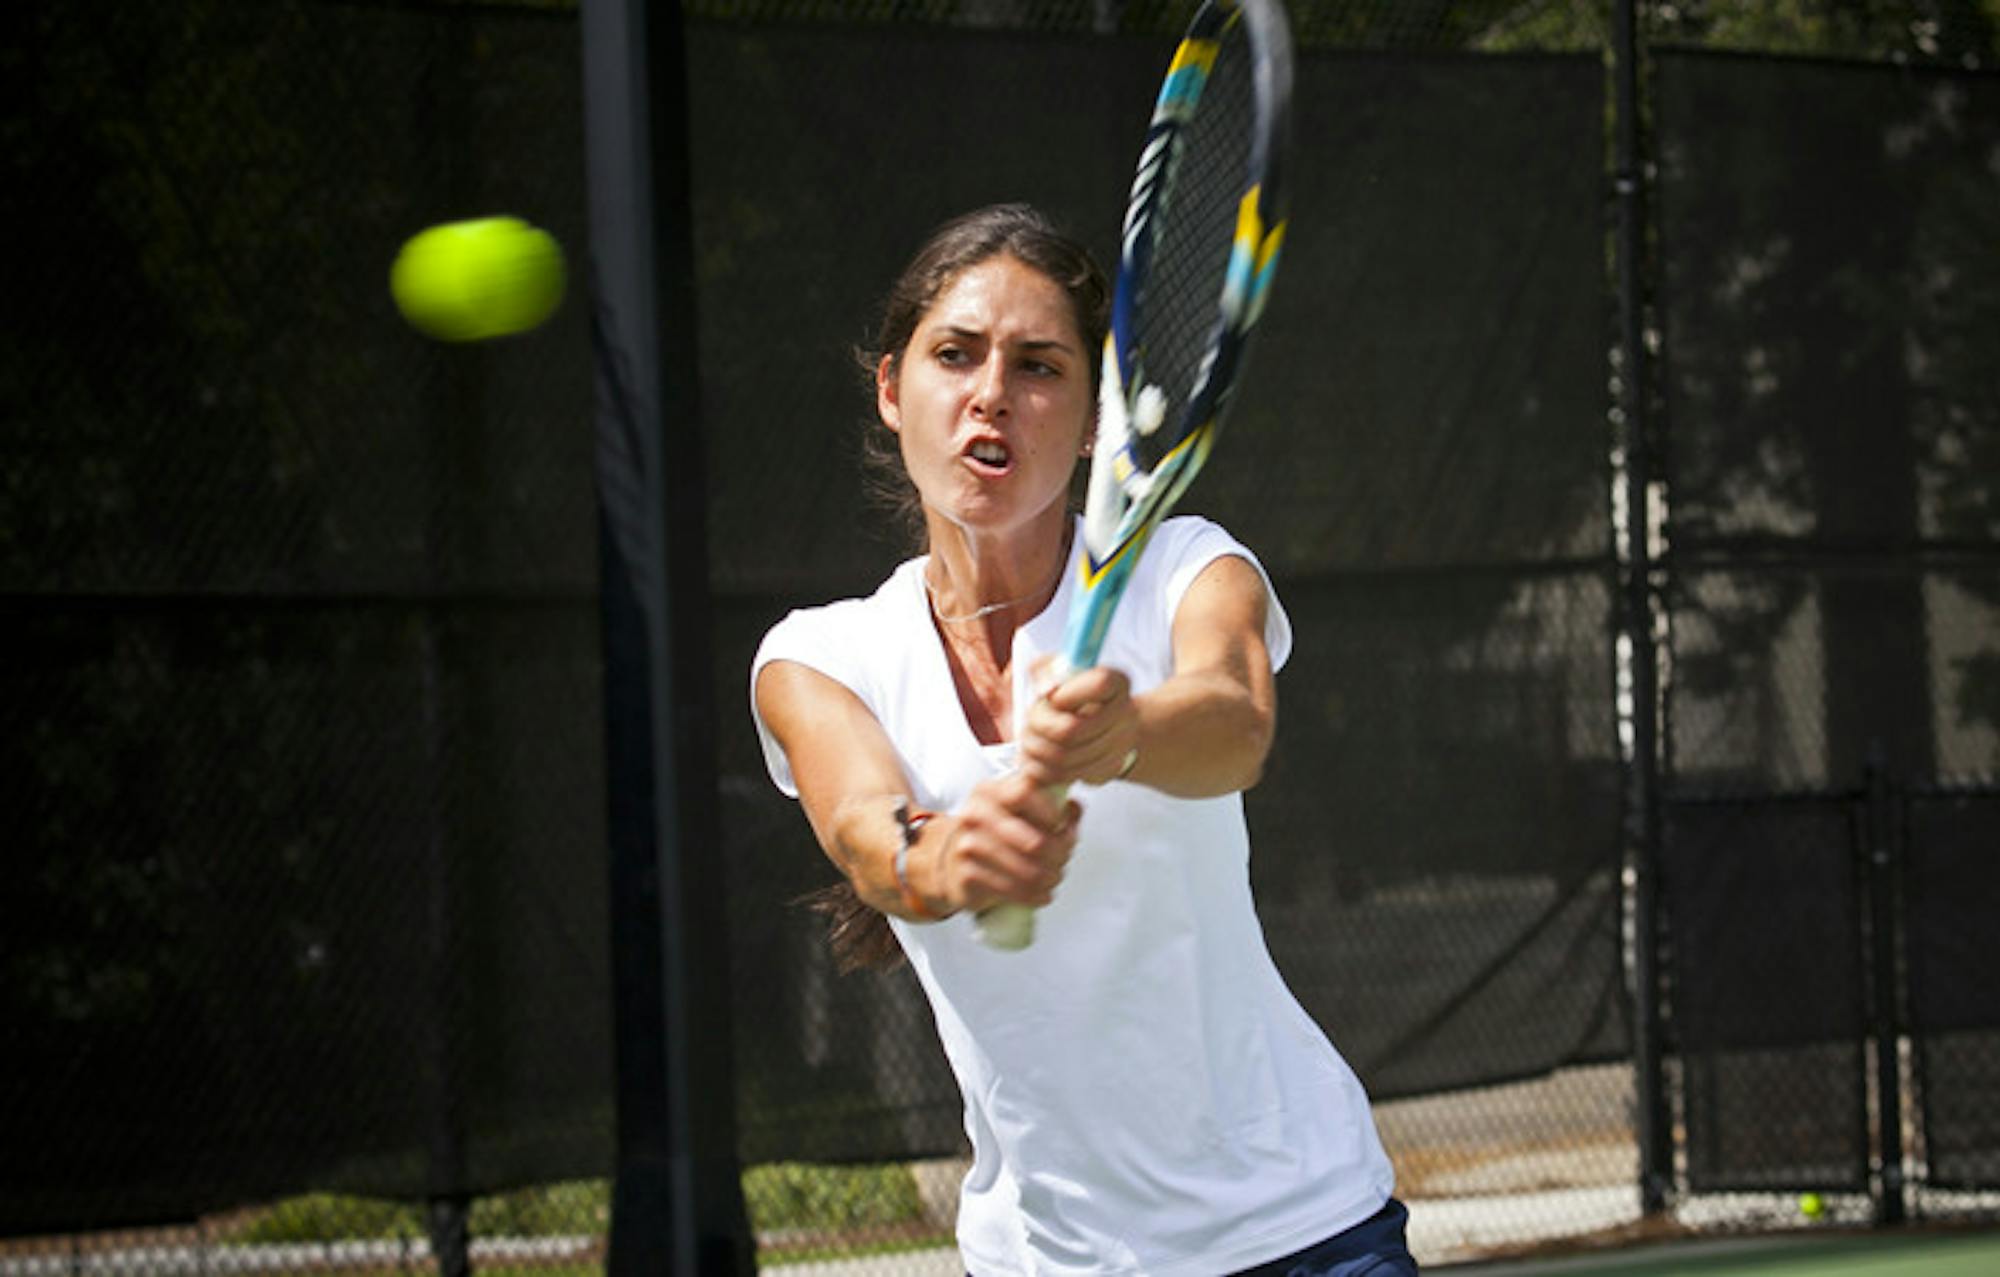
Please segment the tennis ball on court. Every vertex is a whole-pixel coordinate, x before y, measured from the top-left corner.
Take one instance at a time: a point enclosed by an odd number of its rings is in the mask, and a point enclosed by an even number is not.
[[[1809,1219],[1816,1219],[1824,1213],[1825,1206],[1820,1194],[1809,1192],[1800,1195],[1798,1202],[1801,1213]]]
[[[390,270],[390,291],[401,313],[419,331],[443,341],[466,342],[526,332],[546,320],[558,306],[566,283],[563,256],[553,237],[516,217],[497,216],[438,225],[414,235],[403,247]]]

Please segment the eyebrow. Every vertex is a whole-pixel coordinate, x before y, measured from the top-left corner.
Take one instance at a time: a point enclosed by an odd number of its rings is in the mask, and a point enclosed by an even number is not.
[[[1077,349],[1065,340],[1054,338],[1020,340],[1013,345],[1031,351],[1051,350],[1074,355]],[[983,331],[947,323],[939,326],[938,333],[968,340],[984,341],[989,339],[989,335]]]

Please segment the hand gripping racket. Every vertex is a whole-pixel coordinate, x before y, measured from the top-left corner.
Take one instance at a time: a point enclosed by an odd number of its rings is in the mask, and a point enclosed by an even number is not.
[[[1275,273],[1285,230],[1280,179],[1289,130],[1293,50],[1280,0],[1204,0],[1170,62],[1146,135],[1124,219],[1111,325],[1103,350],[1099,410],[1085,512],[1079,586],[1053,676],[1057,679],[1095,664],[1115,610],[1146,543],[1207,459]],[[1021,949],[1034,938],[1034,909],[1011,904],[992,907],[978,915],[979,934],[996,949]]]

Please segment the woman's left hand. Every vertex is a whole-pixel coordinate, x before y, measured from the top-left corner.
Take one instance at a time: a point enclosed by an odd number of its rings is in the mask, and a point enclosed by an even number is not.
[[[1049,786],[1078,782],[1099,786],[1128,776],[1134,768],[1140,746],[1138,714],[1125,673],[1112,668],[1098,667],[1077,672],[1047,690],[1028,710],[1020,743],[1021,764],[1039,783]]]

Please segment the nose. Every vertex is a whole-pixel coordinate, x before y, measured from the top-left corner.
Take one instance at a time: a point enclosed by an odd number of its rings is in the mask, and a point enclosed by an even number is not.
[[[974,414],[990,420],[1007,413],[1008,380],[1005,360],[1000,351],[994,350],[982,363],[975,376],[971,390],[970,406]]]

